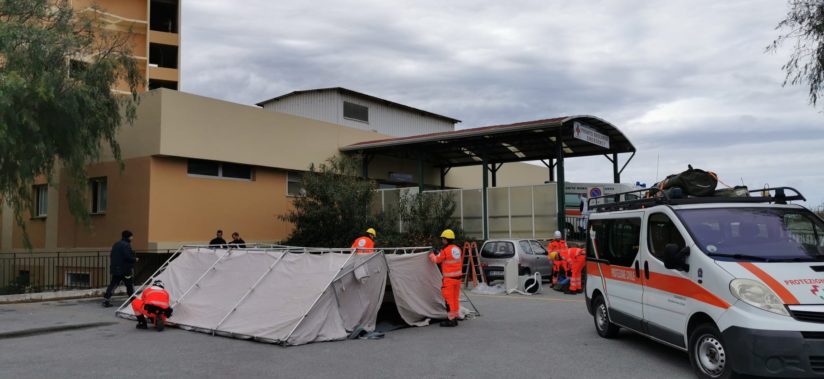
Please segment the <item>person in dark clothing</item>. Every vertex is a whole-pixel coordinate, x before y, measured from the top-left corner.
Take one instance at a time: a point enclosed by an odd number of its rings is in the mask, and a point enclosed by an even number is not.
[[[226,242],[222,237],[223,234],[222,230],[217,230],[216,235],[216,237],[209,242],[209,246],[211,247],[215,247],[224,248],[226,244]]]
[[[230,247],[239,248],[246,248],[245,241],[241,238],[240,237],[238,232],[233,232],[232,236],[233,240],[229,243]]]
[[[120,283],[123,282],[130,297],[134,294],[134,290],[132,272],[137,259],[131,245],[133,238],[133,233],[128,230],[124,230],[121,234],[122,238],[112,246],[110,260],[110,267],[111,281],[104,295],[103,307],[112,307],[110,300],[113,292]]]

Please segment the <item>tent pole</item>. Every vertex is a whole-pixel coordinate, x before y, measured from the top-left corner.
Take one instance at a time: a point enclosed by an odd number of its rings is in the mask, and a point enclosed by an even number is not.
[[[464,289],[462,287],[461,292],[473,308],[477,316],[481,316],[480,312],[473,302],[471,300]]]
[[[136,297],[138,293],[145,289],[149,284],[161,271],[165,269],[174,258],[182,252],[184,245],[179,245],[178,249],[173,253],[171,257],[164,262],[137,290],[131,295],[129,297],[115,312],[116,316],[117,315],[122,312],[123,308],[132,301]]]
[[[199,282],[209,273],[213,271],[215,266],[226,257],[230,255],[233,249],[228,249],[226,254],[221,257],[214,262],[207,271],[204,272],[184,293],[180,298],[175,300],[173,304],[169,307],[173,308],[179,304],[190,292],[194,288],[199,285]]]
[[[282,342],[284,345],[287,344],[292,335],[301,324],[308,314],[314,307],[323,295],[328,288],[339,278],[336,274],[332,279],[323,289],[317,296],[310,307],[306,310],[289,333]],[[350,254],[344,263],[340,266],[339,270],[345,266],[356,254]]]
[[[257,280],[247,291],[236,303],[232,308],[220,321],[213,330],[213,334],[226,320],[229,316],[235,312],[237,308],[252,292],[259,284],[264,278],[268,276],[276,265],[289,253],[284,251],[279,258],[274,261],[268,268]]]

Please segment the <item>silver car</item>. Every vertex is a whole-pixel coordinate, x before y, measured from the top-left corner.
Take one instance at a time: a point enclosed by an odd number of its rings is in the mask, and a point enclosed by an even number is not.
[[[549,280],[552,272],[552,266],[549,260],[545,246],[536,240],[528,239],[495,239],[488,240],[482,245],[481,252],[481,265],[488,283],[494,280],[503,280],[504,276],[504,267],[509,260],[517,259],[519,275],[528,275],[538,271],[541,275],[543,280]]]

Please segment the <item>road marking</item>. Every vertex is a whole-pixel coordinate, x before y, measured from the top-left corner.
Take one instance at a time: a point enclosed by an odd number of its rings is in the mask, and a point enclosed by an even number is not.
[[[516,299],[520,300],[522,299],[546,301],[567,302],[584,302],[584,300],[568,299],[549,298],[545,297],[529,296],[520,296],[498,295],[493,295],[473,294],[473,296],[479,296],[489,298],[499,298]]]

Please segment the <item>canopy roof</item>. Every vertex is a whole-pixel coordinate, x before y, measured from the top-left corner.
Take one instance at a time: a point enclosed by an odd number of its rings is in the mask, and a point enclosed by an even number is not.
[[[503,125],[499,125],[404,137],[362,142],[341,148],[341,152],[390,156],[408,159],[422,159],[440,167],[453,167],[479,165],[485,160],[490,163],[500,163],[558,158],[556,149],[559,138],[562,144],[565,158],[623,153],[634,153],[636,149],[624,134],[612,124],[595,116],[582,115],[560,117]],[[608,148],[575,137],[575,129],[580,126],[587,127],[608,137]]]

